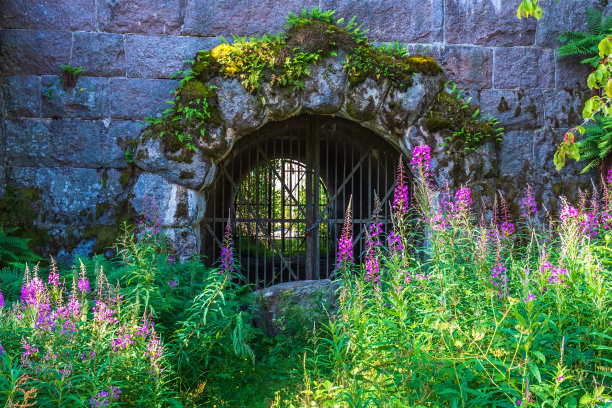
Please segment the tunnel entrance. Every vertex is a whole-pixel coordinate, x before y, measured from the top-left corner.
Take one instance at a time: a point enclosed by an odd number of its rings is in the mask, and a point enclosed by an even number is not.
[[[396,168],[400,155],[397,149],[372,131],[345,119],[308,115],[302,115],[285,121],[271,123],[237,141],[231,151],[218,166],[215,182],[208,192],[206,215],[201,225],[202,251],[210,263],[218,258],[227,217],[231,213],[236,254],[246,280],[258,287],[296,280],[329,278],[333,276],[337,244],[349,199],[353,197],[351,205],[353,214],[355,259],[359,260],[365,248],[365,229],[370,223],[376,194],[381,201],[383,229],[390,229],[389,202],[393,192]]]

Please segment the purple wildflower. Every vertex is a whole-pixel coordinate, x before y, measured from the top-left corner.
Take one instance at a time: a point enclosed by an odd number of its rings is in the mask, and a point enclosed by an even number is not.
[[[172,290],[175,290],[178,286],[179,284],[179,280],[175,278],[174,280],[170,281],[168,281],[168,285],[170,286]]]
[[[512,222],[508,221],[505,221],[501,223],[501,230],[503,237],[508,238],[514,238],[515,228]]]
[[[48,283],[53,286],[57,287],[61,285],[60,278],[57,267],[56,262],[52,256],[51,258],[51,267],[50,272],[48,278]]]
[[[402,157],[400,157],[397,170],[396,182],[396,186],[394,191],[393,210],[394,214],[401,217],[407,214],[409,208],[410,202],[410,190],[409,185],[406,181],[406,178],[404,170]]]
[[[431,176],[431,151],[430,146],[426,145],[420,145],[414,147],[413,152],[413,157],[411,161],[411,165],[413,172],[418,173],[426,183]]]
[[[353,254],[352,239],[352,222],[351,207],[352,197],[350,198],[346,212],[344,224],[341,237],[340,237],[338,249],[337,262],[338,266],[342,267],[346,267],[348,262],[354,262]]]
[[[536,299],[536,296],[530,292],[526,298],[524,298],[524,302],[527,303]]]
[[[87,293],[91,291],[89,281],[86,275],[86,271],[84,265],[81,260],[81,264],[80,271],[81,269],[80,276],[78,282],[78,286],[79,290],[82,294]]]
[[[45,293],[45,286],[41,279],[36,276],[32,277],[34,278],[28,280],[22,285],[20,298],[21,302],[27,305],[38,307]]]
[[[577,209],[566,204],[562,209],[561,214],[560,212],[560,217],[563,222],[566,222],[571,219],[577,219],[578,217],[578,211]]]
[[[462,187],[456,191],[455,196],[455,200],[454,207],[455,211],[469,211],[473,202],[471,196],[470,189],[466,187]]]
[[[521,204],[522,213],[523,217],[529,220],[538,215],[537,207],[534,195],[533,194],[533,190],[529,184],[526,189],[526,196],[521,199],[522,203]]]
[[[491,278],[492,276],[491,282],[495,287],[499,287],[501,289],[498,294],[502,297],[507,294],[508,277],[507,276],[507,269],[500,261],[497,265],[492,268],[491,273]]]
[[[607,175],[606,180],[608,184],[612,184],[612,165],[608,171]]]
[[[130,334],[124,333],[126,334],[122,334],[115,338],[111,341],[111,347],[112,345],[114,351],[118,351],[120,349],[126,349],[130,344],[134,344],[134,341],[132,339],[132,335]]]
[[[0,356],[4,355],[6,352],[0,343]]]
[[[28,343],[26,339],[23,336],[22,339],[21,343],[23,348],[24,348],[24,353],[23,351],[22,355],[24,358],[34,357],[39,350],[38,348]]]
[[[94,316],[94,320],[100,324],[105,323],[103,322],[116,323],[118,320],[113,315],[117,313],[117,309],[111,309],[110,305],[103,301],[97,300],[93,308]]]
[[[5,305],[4,297],[1,290],[0,291],[0,309],[2,309]]]
[[[225,234],[223,246],[221,250],[220,274],[228,276],[231,281],[233,272],[235,272],[236,268],[234,260],[233,247],[232,233],[231,228],[230,217],[228,217]]]

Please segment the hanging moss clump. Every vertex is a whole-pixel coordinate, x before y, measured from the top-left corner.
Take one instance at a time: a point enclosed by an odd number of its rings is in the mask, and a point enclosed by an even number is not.
[[[321,60],[342,53],[346,59],[345,67],[349,73],[349,84],[356,85],[371,77],[376,80],[390,79],[392,85],[398,88],[412,87],[414,74],[436,75],[442,70],[433,58],[422,55],[409,56],[405,46],[398,43],[381,46],[374,46],[353,19],[345,23],[343,19],[336,19],[334,10],[322,11],[315,7],[298,15],[290,13],[284,32],[248,38],[234,37],[231,44],[226,41],[209,51],[198,51],[189,70],[179,72],[177,76],[182,78],[170,107],[158,118],[145,118],[150,124],[145,137],[161,136],[164,150],[171,159],[181,162],[191,162],[199,138],[206,143],[210,129],[221,124],[221,114],[218,108],[218,99],[214,86],[207,84],[215,77],[236,78],[249,93],[257,94],[263,84],[300,90],[305,87],[304,80],[310,73],[311,67]]]

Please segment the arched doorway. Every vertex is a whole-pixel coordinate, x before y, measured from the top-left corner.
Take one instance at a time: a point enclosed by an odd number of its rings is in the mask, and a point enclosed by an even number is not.
[[[355,258],[359,259],[364,249],[364,230],[370,222],[376,194],[381,200],[383,228],[389,229],[389,202],[392,195],[395,178],[395,171],[400,154],[392,145],[371,131],[345,119],[310,115],[303,115],[284,121],[271,123],[237,141],[230,153],[218,166],[216,179],[208,193],[206,215],[201,225],[202,251],[209,261],[218,259],[226,220],[231,211],[236,253],[246,279],[257,286],[306,279],[319,279],[331,277],[335,264],[337,242],[344,219],[345,211],[351,197],[354,226]]]

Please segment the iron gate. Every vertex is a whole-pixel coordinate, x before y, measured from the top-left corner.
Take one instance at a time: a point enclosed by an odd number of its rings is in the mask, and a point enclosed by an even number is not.
[[[389,228],[389,200],[392,196],[399,153],[387,142],[372,132],[344,119],[303,115],[292,119],[267,125],[237,142],[229,155],[218,165],[217,178],[209,191],[207,213],[201,227],[203,253],[211,264],[218,258],[228,215],[231,210],[236,254],[246,280],[257,287],[294,280],[331,278],[335,264],[337,243],[344,220],[345,211],[351,197],[353,214],[355,259],[359,259],[364,249],[364,230],[370,223],[376,193],[382,204],[381,220],[385,231]]]

